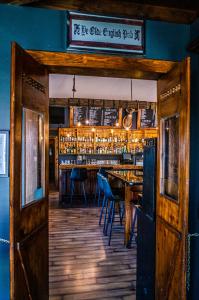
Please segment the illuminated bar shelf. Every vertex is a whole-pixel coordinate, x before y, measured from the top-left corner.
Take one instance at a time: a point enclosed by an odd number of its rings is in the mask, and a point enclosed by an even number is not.
[[[119,128],[109,129],[105,128],[103,129],[83,127],[81,128],[59,128],[59,154],[94,154],[115,155],[125,153],[129,153],[142,152],[144,143],[144,139],[157,137],[157,129],[155,128],[133,130],[117,129]]]

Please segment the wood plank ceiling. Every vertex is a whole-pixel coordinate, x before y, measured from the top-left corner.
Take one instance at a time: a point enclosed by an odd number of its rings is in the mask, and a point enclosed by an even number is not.
[[[108,55],[86,54],[79,53],[78,56],[76,54],[70,53],[53,52],[28,50],[28,52],[35,60],[44,65],[47,66],[50,73],[87,75],[90,76],[114,77],[121,78],[127,78],[144,79],[155,80],[159,78],[159,76],[166,73],[174,67],[175,62],[149,59],[121,57],[117,56],[112,57]]]
[[[93,1],[87,0],[42,0],[0,0],[0,3],[15,5],[19,5],[32,6],[36,7],[53,9],[64,10],[69,10],[82,12],[89,13],[94,13],[113,16],[118,16],[128,18],[140,18],[165,21],[169,22],[189,24],[193,22],[199,15],[199,1],[181,0],[182,1],[174,0],[106,0],[97,0]]]

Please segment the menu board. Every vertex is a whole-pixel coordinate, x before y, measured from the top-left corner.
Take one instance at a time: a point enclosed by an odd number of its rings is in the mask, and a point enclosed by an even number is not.
[[[104,108],[103,113],[103,125],[106,126],[115,126],[115,123],[118,122],[118,109],[114,108]]]
[[[103,111],[101,107],[90,107],[89,110],[89,125],[94,126],[100,126],[102,125],[103,115]]]
[[[156,126],[155,122],[156,124],[156,117],[155,110],[151,109],[141,109],[140,123],[140,127],[143,128],[149,128],[154,127]]]
[[[84,106],[80,106],[78,107],[74,107],[73,119],[74,125],[77,125],[79,121],[82,125],[83,125],[87,124],[86,123],[87,118],[88,120],[88,107]]]
[[[115,108],[108,108],[94,107],[81,106],[77,107],[74,107],[73,114],[73,123],[76,127],[79,121],[82,125],[97,126],[115,126],[119,119],[119,109]],[[89,120],[89,124],[86,123],[86,120]]]

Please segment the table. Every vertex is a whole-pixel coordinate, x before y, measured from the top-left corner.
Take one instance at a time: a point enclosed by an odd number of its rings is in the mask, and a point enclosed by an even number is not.
[[[124,184],[125,188],[125,230],[124,243],[126,247],[128,247],[130,239],[132,224],[132,203],[131,205],[132,197],[132,187],[134,186],[143,185],[143,180],[142,171],[140,170],[109,170],[111,171],[107,171],[108,175],[112,177],[116,178],[122,182]]]

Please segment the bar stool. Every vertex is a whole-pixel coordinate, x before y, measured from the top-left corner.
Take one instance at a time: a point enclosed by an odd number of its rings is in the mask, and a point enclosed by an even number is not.
[[[134,211],[132,219],[132,225],[130,237],[127,247],[129,247],[127,248],[131,247],[131,245],[134,237],[135,239],[136,244],[137,242],[136,229],[135,231],[137,220],[137,210],[140,205],[139,204],[139,203],[142,198],[142,193],[138,193],[137,196],[137,202],[133,202],[132,200],[132,206],[133,204]]]
[[[103,191],[102,184],[100,189],[100,184],[99,182],[100,178],[98,175],[99,175],[99,174],[105,177],[107,176],[106,172],[104,168],[100,168],[97,174],[96,188],[95,193],[95,202],[96,204],[96,200],[97,198],[98,207],[100,207],[100,203],[103,198],[102,199]]]
[[[95,195],[95,203],[97,198],[98,207],[100,207],[101,201],[102,199],[103,201],[102,194],[103,196],[102,189],[99,188],[98,177],[97,178],[96,186]],[[101,167],[98,172],[97,174],[101,174],[102,176],[107,177],[107,175],[106,170],[109,170],[113,168],[105,168],[107,169]]]
[[[107,200],[105,196],[104,191],[103,178],[106,178],[103,175],[98,172],[97,175],[97,182],[99,191],[98,200],[99,202],[99,198],[101,198],[102,193],[103,195],[102,206],[100,211],[99,224],[100,226],[101,224],[102,218],[105,213],[106,208],[107,204]]]
[[[70,181],[70,205],[72,206],[73,197],[75,188],[75,183],[80,183],[82,191],[83,192],[85,205],[87,205],[87,199],[85,190],[85,186],[84,183],[88,176],[87,173],[87,169],[85,168],[74,168],[71,170]]]
[[[118,206],[119,214],[120,224],[122,227],[122,223],[124,214],[124,200],[118,195],[113,194],[108,179],[104,177],[102,177],[105,200],[106,211],[104,215],[104,227],[103,231],[104,235],[108,235],[108,245],[110,246],[111,239],[112,235],[113,224],[115,219],[116,205]],[[108,201],[110,202],[108,206]],[[109,230],[109,234],[108,232]]]

